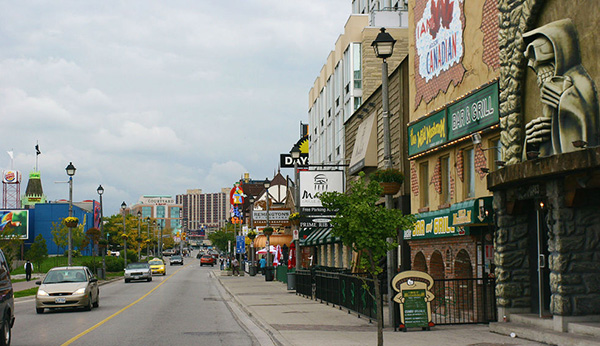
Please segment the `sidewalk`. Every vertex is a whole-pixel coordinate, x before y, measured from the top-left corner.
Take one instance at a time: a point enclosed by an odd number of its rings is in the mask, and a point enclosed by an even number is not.
[[[370,323],[366,318],[359,318],[356,314],[296,295],[294,291],[288,291],[286,285],[278,281],[266,282],[263,276],[220,276],[220,271],[216,270],[212,272],[216,279],[231,296],[232,300],[261,328],[269,334],[275,344],[282,345],[308,346],[323,345],[331,346],[338,345],[377,345],[376,322]],[[384,345],[403,345],[420,346],[443,345],[451,346],[482,345],[492,346],[497,345],[523,346],[528,345],[544,345],[533,341],[491,333],[488,325],[460,325],[456,326],[437,326],[428,331],[410,328],[408,332],[394,332],[392,328],[384,328]]]

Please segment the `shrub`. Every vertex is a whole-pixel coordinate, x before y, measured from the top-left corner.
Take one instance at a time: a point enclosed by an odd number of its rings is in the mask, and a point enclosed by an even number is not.
[[[374,181],[381,182],[388,182],[403,183],[404,177],[403,173],[399,170],[394,168],[388,169],[381,169],[376,171],[370,175],[370,179]]]

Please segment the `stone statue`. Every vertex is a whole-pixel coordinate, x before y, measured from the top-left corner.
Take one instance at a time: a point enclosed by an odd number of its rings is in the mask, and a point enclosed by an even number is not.
[[[541,157],[573,151],[577,149],[573,144],[574,141],[585,141],[589,147],[599,145],[600,126],[598,97],[594,83],[590,76],[582,65],[576,28],[570,19],[562,19],[548,24],[528,32],[522,35],[527,45],[524,54],[528,61],[528,66],[536,72],[537,78],[537,84],[540,89],[542,105],[542,114],[525,125],[524,161],[528,158],[527,153],[534,153],[529,158]]]

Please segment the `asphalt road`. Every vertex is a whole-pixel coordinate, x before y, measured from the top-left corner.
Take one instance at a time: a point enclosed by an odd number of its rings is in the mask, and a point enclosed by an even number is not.
[[[81,310],[65,310],[47,311],[41,315],[36,314],[34,299],[15,302],[16,323],[13,329],[12,345],[146,345],[252,345],[257,344],[256,338],[239,323],[228,302],[224,300],[217,283],[210,276],[211,267],[200,267],[197,259],[190,257],[185,259],[184,266],[167,266],[167,276],[154,276],[152,282],[136,281],[126,284],[121,280],[100,287],[100,307],[88,312]]]

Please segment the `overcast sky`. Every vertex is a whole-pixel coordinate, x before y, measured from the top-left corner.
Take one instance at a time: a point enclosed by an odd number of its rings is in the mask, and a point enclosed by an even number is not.
[[[4,129],[0,139],[0,169],[11,169],[11,161],[7,151],[14,150],[14,169],[22,172],[21,194],[25,192],[29,173],[36,166],[35,146],[38,142],[42,154],[38,156],[44,191],[49,200],[68,199],[68,186],[54,181],[67,181],[65,167],[72,161],[77,170],[74,180],[74,200],[97,199],[96,189],[100,183],[104,188],[105,215],[116,213],[122,201],[131,206],[141,195],[162,194],[175,196],[197,187],[208,193],[230,186],[247,171],[255,179],[272,177],[278,166],[280,153],[288,152],[299,137],[299,122],[307,123],[308,93],[351,12],[351,0],[324,0],[156,1],[0,1],[0,117]],[[283,169],[281,173],[292,175],[292,170]]]

